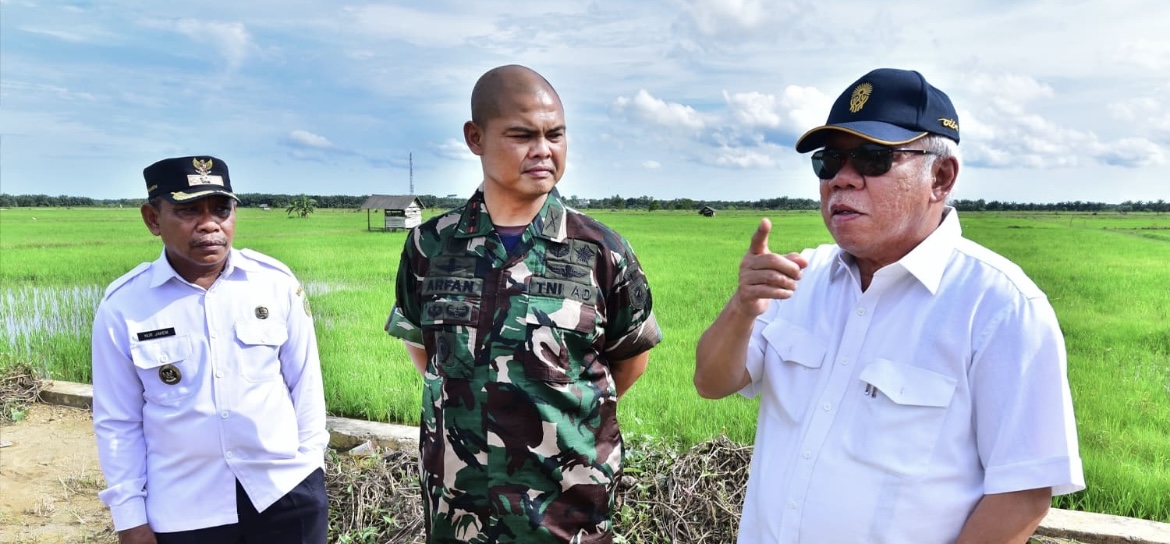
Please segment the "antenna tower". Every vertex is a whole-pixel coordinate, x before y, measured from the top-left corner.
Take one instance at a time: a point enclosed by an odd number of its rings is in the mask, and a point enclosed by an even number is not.
[[[412,152],[410,152],[408,156],[409,166],[410,193],[412,195],[414,195],[413,174],[413,165]]]

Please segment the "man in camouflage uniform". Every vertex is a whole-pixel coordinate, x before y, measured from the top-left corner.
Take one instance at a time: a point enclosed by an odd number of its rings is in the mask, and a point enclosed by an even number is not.
[[[646,278],[627,240],[600,223],[566,206],[553,187],[563,174],[566,146],[563,107],[554,89],[537,73],[522,66],[504,66],[486,72],[472,93],[472,119],[463,126],[467,145],[482,161],[484,183],[465,205],[432,219],[410,232],[403,251],[396,286],[397,301],[386,328],[389,333],[404,340],[414,363],[424,377],[420,459],[428,542],[611,543],[615,489],[624,451],[616,417],[618,399],[645,370],[649,350],[661,340]]]

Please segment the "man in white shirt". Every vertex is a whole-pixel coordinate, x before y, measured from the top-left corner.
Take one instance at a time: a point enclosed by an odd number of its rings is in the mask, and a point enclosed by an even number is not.
[[[718,399],[734,393],[761,397],[756,440],[738,542],[878,543],[1025,542],[1048,511],[1052,496],[1084,489],[1066,366],[1064,341],[1054,312],[1044,295],[1016,264],[962,237],[957,211],[945,204],[959,174],[959,120],[950,99],[914,71],[878,69],[857,80],[835,102],[825,125],[804,133],[795,146],[800,153],[811,151],[814,170],[819,178],[823,220],[837,244],[781,255],[769,251],[770,221],[763,219],[740,266],[738,290],[699,341],[694,382],[701,396]]]
[[[96,314],[92,336],[94,401],[93,416],[100,460],[108,487],[98,495],[110,508],[120,543],[201,544],[213,543],[324,544],[328,521],[322,457],[328,443],[323,392],[315,333],[306,294],[288,267],[256,251],[232,249],[237,204],[225,162],[212,156],[164,159],[144,169],[149,201],[140,208],[147,229],[162,239],[164,248],[158,260],[140,265],[109,285]]]

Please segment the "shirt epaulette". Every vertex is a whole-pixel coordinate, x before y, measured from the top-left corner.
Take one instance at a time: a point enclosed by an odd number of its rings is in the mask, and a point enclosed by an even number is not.
[[[240,249],[239,252],[248,258],[267,266],[280,271],[286,274],[290,277],[295,278],[295,276],[289,267],[288,268],[285,264],[274,258],[250,249]]]
[[[110,283],[107,287],[104,293],[103,300],[107,299],[117,290],[134,278],[149,269],[152,263],[148,262],[143,262],[131,270]]]

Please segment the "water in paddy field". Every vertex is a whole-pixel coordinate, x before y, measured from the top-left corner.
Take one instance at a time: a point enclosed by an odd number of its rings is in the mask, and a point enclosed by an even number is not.
[[[54,287],[22,286],[5,289],[0,297],[0,348],[12,351],[18,354],[33,354],[48,338],[64,336],[88,339],[94,313],[104,293],[104,288],[96,285],[79,286],[58,286]]]

